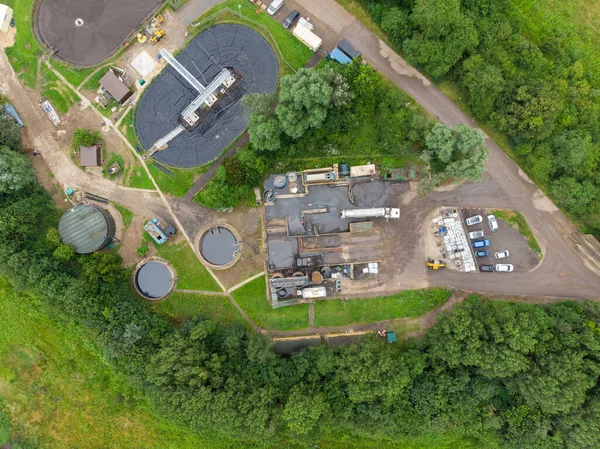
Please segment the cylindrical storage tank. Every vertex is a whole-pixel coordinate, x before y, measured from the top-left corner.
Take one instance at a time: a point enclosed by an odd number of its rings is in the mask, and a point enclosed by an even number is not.
[[[224,269],[233,265],[239,258],[241,254],[240,247],[240,242],[241,238],[235,229],[228,225],[220,224],[206,230],[202,233],[198,242],[198,247],[201,257],[205,263],[214,269]]]
[[[143,298],[150,300],[158,300],[163,298],[171,292],[175,285],[175,274],[173,268],[165,261],[161,259],[155,258],[140,263],[137,267],[134,276],[134,282],[136,290]]]
[[[349,164],[345,163],[341,163],[343,164],[340,164],[340,172],[341,176],[349,176],[350,174],[350,168]]]
[[[72,246],[77,254],[88,254],[102,249],[108,245],[114,238],[116,230],[116,226],[114,220],[108,211],[96,206],[88,204],[78,204],[73,207],[64,213],[59,223],[59,234],[63,243]]]
[[[280,175],[278,176],[276,176],[274,180],[274,185],[275,187],[280,189],[284,188],[287,184],[287,180],[286,176]]]
[[[321,284],[323,281],[323,275],[318,271],[314,271],[311,276],[312,282],[316,284]]]
[[[288,172],[286,176],[287,176],[289,182],[296,182],[297,180],[297,174],[293,172]]]

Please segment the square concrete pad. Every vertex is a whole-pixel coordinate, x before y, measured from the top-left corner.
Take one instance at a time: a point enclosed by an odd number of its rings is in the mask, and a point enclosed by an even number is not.
[[[131,66],[143,77],[145,77],[153,71],[157,67],[158,63],[144,50],[131,62]]]

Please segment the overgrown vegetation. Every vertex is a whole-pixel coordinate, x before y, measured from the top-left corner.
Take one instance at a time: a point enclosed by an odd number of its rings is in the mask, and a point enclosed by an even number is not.
[[[540,260],[543,258],[542,250],[523,215],[517,212],[506,210],[493,210],[492,212],[496,217],[505,221],[509,226],[514,227],[528,240],[529,246],[537,255]]]
[[[316,301],[314,305],[315,309],[315,327],[331,327],[355,324],[362,324],[394,319],[416,317],[423,315],[446,301],[450,296],[450,291],[442,288],[433,288],[425,290],[407,290],[392,296],[361,299]]]
[[[124,446],[140,440],[145,447],[186,447],[183,442],[167,443],[131,424],[140,422],[135,399],[150,402],[155,413],[202,435],[195,447],[259,446],[295,448],[315,447],[352,448],[388,445],[433,447],[444,441],[447,447],[576,448],[600,446],[600,397],[598,393],[600,345],[600,304],[593,302],[567,302],[543,306],[468,298],[421,338],[390,345],[368,336],[358,345],[337,348],[317,347],[283,359],[275,356],[267,339],[237,322],[227,327],[203,318],[185,320],[177,328],[165,317],[154,312],[131,291],[130,275],[114,252],[101,252],[64,261],[55,256],[46,234],[59,220],[50,197],[34,180],[28,158],[6,147],[0,154],[0,178],[16,170],[26,173],[22,180],[0,190],[0,272],[18,287],[32,292],[40,303],[29,309],[27,300],[2,292],[0,296],[0,320],[9,320],[0,326],[0,350],[4,362],[0,371],[15,401],[33,397],[37,400],[10,411],[21,422],[32,422],[28,415],[41,409],[43,430],[38,434],[52,442],[62,438],[72,438],[71,446],[83,447]],[[259,278],[234,292],[235,299],[256,319],[281,328],[305,327],[308,317],[306,305],[272,310],[264,297],[264,278]],[[73,323],[60,329],[77,334],[71,344],[39,348],[48,332],[38,321],[46,310]],[[125,409],[128,425],[120,428],[115,417]],[[82,400],[91,401],[90,413],[80,413]],[[41,377],[32,377],[35,365],[48,371]],[[85,343],[85,335],[94,335],[94,344]],[[172,262],[176,264],[185,258],[178,252]],[[24,349],[10,342],[27,341]],[[150,418],[148,427],[162,423]],[[5,362],[17,359],[17,368]],[[168,429],[162,435],[179,436]]]
[[[600,236],[600,137],[597,132],[600,124],[600,70],[593,37],[599,32],[591,26],[590,19],[576,12],[579,4],[582,10],[597,12],[591,5],[547,0],[533,3],[527,0],[486,0],[477,2],[453,0],[417,0],[410,2],[399,0],[361,0],[392,43],[402,50],[407,60],[440,81],[447,80],[463,93],[473,114],[489,128],[506,136],[516,158],[527,173],[546,190],[557,204],[596,236]]]
[[[249,115],[251,143],[224,167],[196,198],[202,204],[218,209],[254,202],[251,188],[260,186],[265,175],[317,166],[323,167],[328,163],[380,163],[386,168],[395,168],[418,164],[432,167],[424,177],[428,189],[423,189],[423,193],[438,185],[441,180],[448,178],[463,179],[478,179],[487,159],[487,152],[483,147],[483,137],[480,132],[467,127],[450,128],[440,125],[433,129],[435,121],[428,116],[405,94],[368,66],[357,61],[353,64],[343,66],[335,63],[326,63],[314,69],[301,69],[295,74],[283,77],[278,95],[267,94],[247,95],[243,101]],[[435,139],[437,135],[449,137]]]

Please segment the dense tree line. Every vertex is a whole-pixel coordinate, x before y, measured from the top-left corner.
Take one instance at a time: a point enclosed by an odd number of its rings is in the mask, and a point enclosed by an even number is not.
[[[59,254],[55,228],[58,215],[49,195],[33,180],[31,164],[19,150],[3,147],[0,153],[0,181],[9,172],[21,170],[26,174],[19,179],[11,178],[12,189],[0,188],[0,272],[20,288],[35,292],[66,319],[75,320],[93,332],[105,357],[143,393],[157,412],[199,432],[250,444],[257,441],[277,447],[306,447],[329,437],[393,441],[428,434],[464,434],[474,441],[497,440],[509,448],[591,448],[600,447],[600,304],[567,302],[543,307],[517,303],[495,302],[472,297],[444,318],[423,337],[390,346],[371,335],[359,345],[335,348],[319,347],[283,359],[274,354],[267,339],[239,325],[223,327],[203,318],[190,319],[177,328],[161,316],[154,313],[132,291],[128,272],[121,267],[119,256],[109,251],[67,258]],[[450,152],[456,151],[459,143],[453,142]]]
[[[198,196],[199,201],[206,206],[221,209],[254,202],[252,188],[261,186],[265,175],[291,170],[307,169],[305,159],[334,158],[336,163],[345,162],[354,164],[386,162],[396,168],[415,164],[422,154],[426,165],[422,193],[426,193],[445,179],[478,179],[487,161],[487,152],[483,146],[483,134],[465,126],[453,130],[437,123],[412,103],[410,98],[366,64],[356,61],[346,66],[330,62],[311,69],[300,69],[297,73],[282,77],[278,94],[261,94],[247,95],[243,101],[249,120],[250,145],[219,169],[216,176]],[[434,158],[445,145],[435,145],[437,141],[427,136],[434,131],[448,133],[455,137],[454,151],[446,151],[447,159]]]
[[[600,235],[600,114],[600,81],[595,73],[587,67],[575,46],[557,36],[536,45],[524,36],[524,18],[514,11],[509,0],[361,0],[395,46],[402,50],[408,61],[438,80],[450,79],[462,89],[476,118],[508,136],[521,165],[537,182],[547,189],[558,204],[596,235]]]

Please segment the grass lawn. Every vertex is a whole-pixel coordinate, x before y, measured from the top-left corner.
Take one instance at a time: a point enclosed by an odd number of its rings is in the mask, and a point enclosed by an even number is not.
[[[176,322],[180,322],[189,317],[205,317],[223,325],[228,325],[238,321],[245,322],[237,310],[226,296],[208,296],[190,293],[176,292],[175,292],[163,300],[151,303],[151,307],[155,312],[163,314]]]
[[[207,23],[211,26],[218,23],[240,23],[250,26],[262,35],[273,45],[273,38],[281,53],[278,58],[282,56],[292,69],[297,69],[303,67],[313,55],[313,52],[295,37],[276,20],[265,12],[256,13],[257,7],[249,2],[243,2],[236,0],[228,0],[212,8],[203,15],[200,21],[204,20],[213,14],[223,9],[228,8],[234,12],[228,14],[224,14]],[[243,18],[238,15],[238,11],[242,14]],[[241,3],[241,9],[237,8]],[[205,29],[201,25],[200,30]],[[274,49],[276,53],[278,49]]]
[[[540,260],[542,260],[543,256],[541,248],[538,243],[523,215],[517,212],[506,210],[493,210],[492,212],[496,217],[496,218],[504,220],[508,225],[516,228],[521,234],[527,238],[530,247],[537,255]]]
[[[129,142],[133,147],[138,147],[139,143],[135,129],[134,122],[135,112],[135,108],[133,108],[122,118],[120,125],[120,130],[125,136]]]
[[[255,323],[268,330],[291,330],[309,328],[308,304],[301,304],[273,309],[266,298],[266,288],[264,275],[239,288],[232,293],[235,300]]]
[[[392,296],[363,299],[356,299],[344,301],[340,300],[328,300],[315,302],[315,326],[322,327],[331,327],[355,324],[363,324],[387,320],[411,317],[417,317],[433,309],[447,300],[451,294],[449,290],[441,288],[431,288],[423,290],[412,290],[404,291]]]
[[[80,90],[83,91],[90,91],[95,92],[99,89],[100,83],[101,78],[107,73],[108,66],[104,66],[107,68],[101,68],[92,76],[87,80]]]
[[[127,208],[126,207],[116,203],[113,203],[113,206],[118,210],[122,217],[124,224],[125,228],[129,227],[131,223],[134,216],[133,212],[132,212]]]
[[[185,240],[177,244],[167,242],[162,245],[155,245],[159,256],[170,262],[176,270],[178,280],[176,288],[182,290],[221,291],[220,287],[197,258]]]
[[[210,164],[205,165],[191,169],[186,169],[167,167],[175,175],[171,177],[159,169],[149,160],[148,167],[150,172],[162,191],[177,197],[185,195],[192,186],[197,177],[199,176],[207,170]]]
[[[134,447],[155,448],[181,448],[190,449],[219,447],[215,443],[183,430],[150,413],[147,406],[137,400],[137,393],[126,386],[126,379],[113,371],[105,362],[88,335],[75,325],[65,322],[58,322],[49,317],[49,311],[43,303],[26,295],[16,293],[6,281],[0,278],[0,398],[0,413],[10,417],[10,426],[32,442],[40,442],[34,447],[57,448],[131,448],[134,441]],[[7,426],[4,419],[0,423],[0,437],[6,436]]]
[[[136,188],[144,189],[155,190],[155,187],[145,170],[142,166],[136,164],[135,166],[131,168],[130,172],[125,184],[129,187]]]

